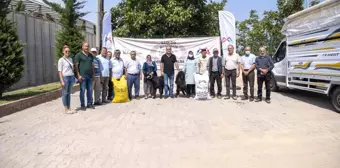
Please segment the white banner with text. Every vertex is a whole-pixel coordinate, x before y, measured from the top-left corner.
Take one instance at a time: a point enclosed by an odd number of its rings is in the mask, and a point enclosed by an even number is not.
[[[151,55],[154,62],[156,62],[158,67],[160,66],[161,57],[165,54],[166,50],[166,46],[170,45],[172,48],[172,52],[177,58],[180,68],[182,68],[184,62],[187,58],[189,51],[192,51],[196,57],[200,55],[200,49],[206,48],[208,56],[212,56],[212,52],[215,47],[220,51],[220,37],[216,36],[217,37],[204,37],[182,38],[175,38],[153,39],[146,39],[126,38],[122,38],[114,37],[114,48],[121,50],[121,58],[124,60],[130,58],[130,51],[136,51],[137,55],[137,59],[143,64],[145,61],[147,55]]]

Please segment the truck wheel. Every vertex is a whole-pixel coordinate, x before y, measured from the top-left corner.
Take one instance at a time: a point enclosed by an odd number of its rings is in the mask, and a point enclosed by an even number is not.
[[[339,113],[340,111],[340,86],[336,87],[338,88],[335,88],[331,94],[331,102],[335,111]]]
[[[278,87],[275,79],[273,75],[272,75],[270,87],[271,87],[271,91],[276,92],[280,91],[279,90],[279,87]]]

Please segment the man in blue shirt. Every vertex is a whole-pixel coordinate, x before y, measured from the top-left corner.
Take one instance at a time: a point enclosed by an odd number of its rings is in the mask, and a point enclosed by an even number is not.
[[[268,103],[270,103],[270,92],[271,72],[274,67],[274,64],[271,57],[266,55],[266,51],[264,47],[262,47],[258,50],[260,50],[260,56],[256,58],[255,63],[257,71],[258,90],[258,100],[257,98],[256,102],[261,102],[262,100],[262,93],[263,83],[265,83],[266,93],[266,97],[265,101]]]
[[[244,97],[240,100],[247,100],[248,98],[248,84],[249,82],[250,90],[250,99],[248,100],[253,101],[254,99],[254,87],[255,75],[254,71],[255,67],[255,61],[256,57],[255,55],[251,53],[251,49],[250,47],[246,47],[245,50],[245,55],[241,57],[241,65],[243,84],[243,89]]]
[[[98,55],[97,57],[99,60],[103,68],[101,72],[102,76],[102,103],[108,103],[111,102],[107,100],[107,96],[109,84],[110,78],[111,80],[112,72],[112,64],[110,60],[107,55],[107,48],[103,47],[101,51],[101,55]]]

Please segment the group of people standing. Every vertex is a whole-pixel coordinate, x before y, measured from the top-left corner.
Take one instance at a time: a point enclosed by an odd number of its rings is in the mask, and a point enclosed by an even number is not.
[[[245,47],[245,55],[240,57],[237,53],[234,52],[234,45],[228,45],[228,54],[223,57],[219,55],[219,50],[215,48],[212,57],[207,57],[207,49],[201,49],[201,54],[199,57],[195,58],[192,51],[188,51],[188,56],[184,64],[183,72],[185,72],[188,97],[195,93],[195,85],[194,74],[198,73],[202,74],[207,73],[209,76],[209,91],[212,98],[216,97],[220,99],[222,98],[222,79],[225,78],[226,86],[226,94],[224,99],[231,99],[237,100],[236,89],[236,80],[242,72],[243,86],[243,92],[244,96],[240,100],[247,100],[259,102],[262,101],[262,93],[263,83],[265,83],[266,93],[265,101],[270,104],[270,93],[271,71],[274,67],[274,64],[270,56],[266,56],[266,51],[264,47],[259,48],[259,56],[255,56],[251,51],[250,47]],[[254,95],[255,72],[255,68],[257,72],[258,94],[256,101]],[[215,84],[217,84],[217,95],[215,92]],[[248,85],[250,89],[250,95],[248,95]],[[230,92],[231,89],[232,95]]]
[[[146,60],[142,65],[136,58],[136,51],[130,51],[130,59],[123,61],[120,56],[120,50],[115,50],[114,53],[103,47],[99,55],[94,47],[89,52],[89,46],[86,42],[82,44],[82,51],[76,54],[73,60],[70,56],[70,49],[66,44],[63,48],[63,57],[59,58],[58,65],[59,76],[62,87],[62,100],[66,113],[76,113],[70,108],[71,94],[71,89],[74,83],[78,81],[80,85],[80,110],[85,110],[89,108],[95,109],[95,105],[99,105],[111,102],[114,97],[113,84],[111,77],[119,80],[124,76],[127,80],[129,99],[139,99],[140,83],[144,76],[144,86],[145,98],[156,98],[156,89],[153,84],[152,79],[157,76],[157,65],[152,59],[151,55],[147,55]],[[222,98],[222,78],[226,79],[226,94],[225,99],[237,99],[236,92],[236,79],[242,71],[243,82],[244,86],[243,90],[244,96],[242,100],[250,99],[250,101],[254,101],[254,95],[255,69],[257,70],[258,92],[258,99],[255,101],[262,101],[262,87],[264,82],[266,87],[266,102],[270,103],[270,87],[271,71],[274,66],[273,62],[270,57],[266,55],[264,48],[260,48],[260,56],[258,57],[251,53],[250,47],[245,48],[245,55],[241,57],[234,52],[234,47],[229,44],[227,56],[220,57],[218,49],[213,49],[213,57],[207,57],[207,49],[201,49],[201,55],[196,59],[192,51],[189,51],[182,70],[185,74],[185,78],[187,97],[195,96],[195,81],[194,74],[197,73],[203,74],[208,73],[210,81],[210,95],[213,97]],[[179,67],[176,56],[172,52],[171,46],[166,46],[166,52],[161,58],[160,71],[163,78],[164,86],[164,98],[174,98],[174,86],[175,66],[178,71]],[[217,95],[214,89],[215,81],[217,85]],[[248,98],[248,83],[250,88],[250,95]],[[132,93],[133,86],[135,92],[133,98]],[[232,97],[230,94],[230,85],[231,83]],[[85,105],[85,93],[86,92],[87,101]],[[94,101],[93,98],[93,91],[94,93]]]

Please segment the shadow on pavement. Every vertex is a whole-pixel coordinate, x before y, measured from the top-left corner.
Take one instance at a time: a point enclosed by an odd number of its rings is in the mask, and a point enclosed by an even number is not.
[[[280,89],[280,91],[275,93],[292,98],[296,100],[302,101],[315,106],[325,109],[330,110],[335,112],[330,102],[328,97],[325,95],[317,93],[307,91],[290,89]]]

